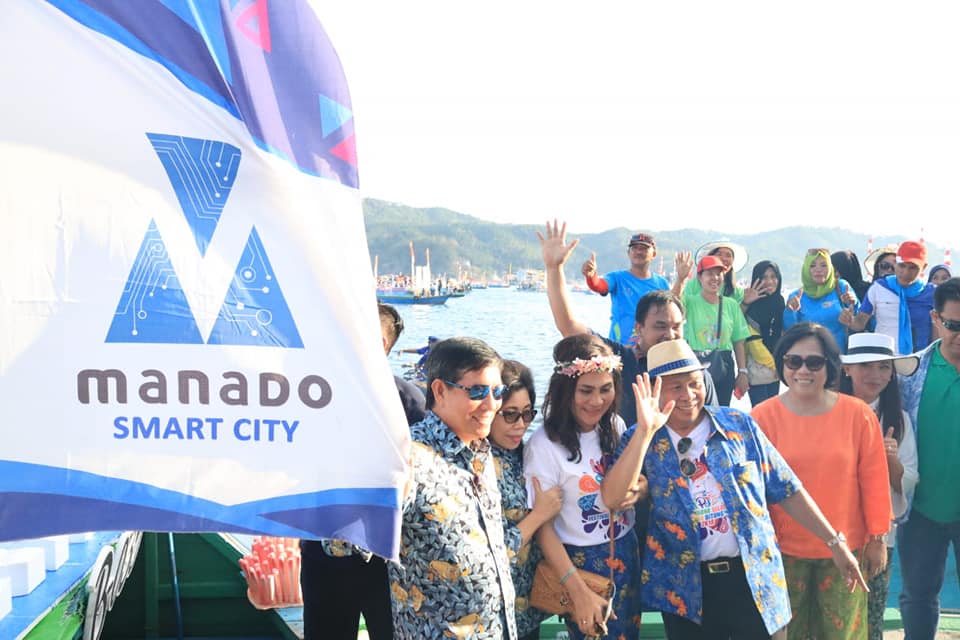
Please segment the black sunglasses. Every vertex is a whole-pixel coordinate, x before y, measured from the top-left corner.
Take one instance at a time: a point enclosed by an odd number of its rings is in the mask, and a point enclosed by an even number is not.
[[[813,355],[805,357],[793,354],[783,355],[783,364],[789,369],[794,370],[798,370],[801,366],[805,365],[810,372],[815,372],[821,370],[825,365],[827,361],[825,357],[817,355]]]
[[[960,321],[954,320],[950,320],[944,319],[942,315],[938,313],[938,317],[942,326],[946,329],[951,332],[960,332]]]
[[[895,271],[895,263],[888,262],[882,261],[876,264],[879,272],[891,272]]]
[[[469,398],[474,401],[479,401],[485,399],[492,391],[493,399],[500,400],[507,389],[506,385],[473,385],[469,387],[450,381],[443,380],[444,383],[452,387],[458,388],[467,392]]]
[[[697,467],[695,462],[694,462],[688,458],[680,458],[680,469],[682,474],[686,477],[692,477],[696,472]],[[678,440],[676,447],[680,455],[686,454],[690,449],[692,445],[692,439],[688,437],[683,437]]]
[[[505,422],[509,424],[515,424],[519,419],[523,419],[524,423],[528,424],[532,422],[538,413],[537,409],[527,409],[523,411],[519,411],[514,409],[510,409],[506,410],[501,410],[496,413],[502,416]]]

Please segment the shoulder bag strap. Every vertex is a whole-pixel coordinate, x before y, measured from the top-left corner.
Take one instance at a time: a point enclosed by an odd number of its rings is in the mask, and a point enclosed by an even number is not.
[[[716,343],[715,349],[719,350],[721,342],[720,340],[721,332],[722,315],[723,309],[724,296],[721,295],[719,298],[718,309],[718,313],[716,333],[715,335]]]

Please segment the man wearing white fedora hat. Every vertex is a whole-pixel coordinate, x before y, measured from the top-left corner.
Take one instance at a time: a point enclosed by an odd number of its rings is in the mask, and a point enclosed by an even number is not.
[[[858,566],[843,537],[832,528],[795,475],[749,415],[728,407],[704,407],[703,367],[687,343],[677,340],[656,344],[648,352],[649,371],[634,384],[637,408],[637,425],[623,434],[617,460],[603,481],[602,496],[606,504],[618,504],[629,488],[646,479],[651,503],[649,531],[645,548],[642,594],[645,608],[662,611],[669,640],[769,638],[789,623],[791,614],[782,562],[767,505],[778,503],[799,523],[824,542],[850,588],[866,587]],[[658,376],[651,386],[650,375]]]

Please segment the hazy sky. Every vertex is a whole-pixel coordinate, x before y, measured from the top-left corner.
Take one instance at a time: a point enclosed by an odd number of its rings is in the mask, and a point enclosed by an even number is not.
[[[925,236],[943,245],[960,246],[960,3],[824,2],[677,3],[599,2],[322,2],[313,2],[338,51],[352,92],[363,194],[416,206],[442,206],[498,222],[537,222],[555,216],[569,220],[574,231],[601,230],[616,226],[657,229],[697,226],[737,233],[800,224],[841,226],[866,232]]]

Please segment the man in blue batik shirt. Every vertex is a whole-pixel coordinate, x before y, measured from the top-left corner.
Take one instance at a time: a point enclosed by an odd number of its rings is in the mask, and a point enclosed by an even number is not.
[[[425,419],[411,427],[413,443],[409,489],[403,503],[399,565],[390,563],[389,572],[393,609],[394,637],[402,640],[464,638],[516,640],[514,592],[502,525],[501,498],[497,483],[493,459],[487,437],[505,389],[501,380],[502,360],[494,350],[477,338],[453,338],[435,343],[426,362],[427,387]]]
[[[767,505],[777,503],[833,550],[833,560],[847,578],[848,586],[866,585],[843,536],[831,527],[790,468],[748,415],[727,407],[704,407],[703,367],[682,339],[655,344],[648,352],[648,372],[636,383],[637,424],[623,435],[617,461],[602,483],[602,495],[606,505],[616,505],[636,483],[646,481],[651,503],[648,534],[644,547],[642,583],[644,608],[661,611],[669,640],[767,639],[790,622],[791,612],[782,563]]]

